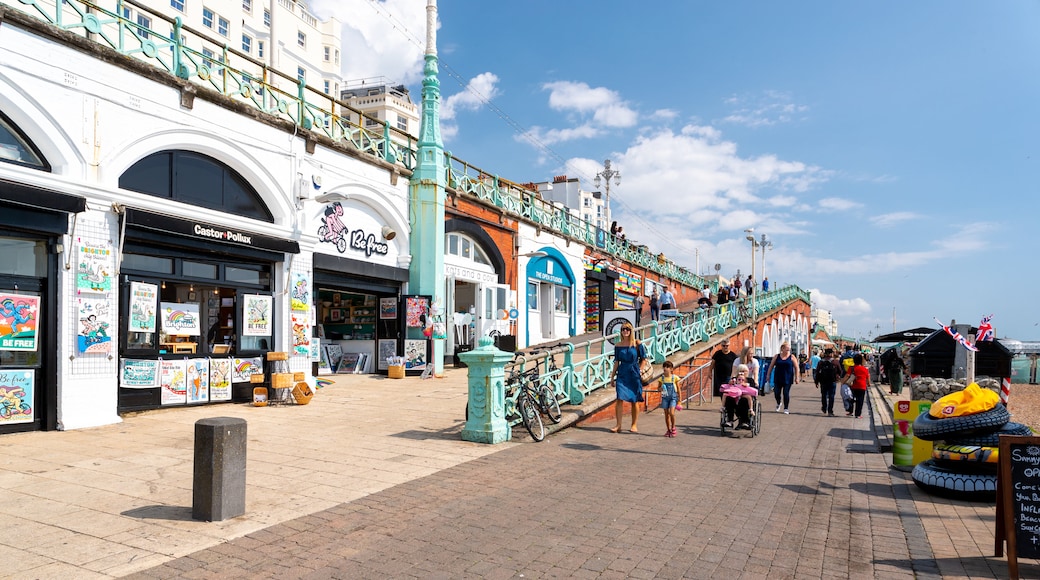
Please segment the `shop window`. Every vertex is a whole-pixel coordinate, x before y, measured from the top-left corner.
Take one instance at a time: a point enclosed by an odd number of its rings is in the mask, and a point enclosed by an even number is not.
[[[555,312],[559,314],[568,314],[570,301],[569,296],[570,291],[569,288],[559,286],[555,286]]]
[[[216,279],[218,276],[217,265],[197,262],[184,261],[182,265],[182,274],[187,277],[211,279]]]
[[[40,241],[17,239],[2,237],[0,241],[0,271],[10,275],[32,277],[47,277],[47,252],[45,243]]]
[[[119,186],[124,189],[268,222],[273,222],[273,216],[256,191],[235,171],[219,161],[204,155],[188,151],[170,150],[155,153],[138,161],[119,177]]]
[[[50,172],[50,167],[39,152],[31,143],[15,126],[9,119],[0,112],[0,162],[15,164]]]
[[[539,284],[536,282],[528,282],[527,287],[527,304],[529,310],[538,310],[538,290]]]
[[[466,236],[456,233],[451,233],[446,235],[446,253],[452,255],[473,261],[480,264],[491,265],[490,260],[479,244]]]
[[[225,268],[224,279],[229,282],[264,286],[269,284],[270,276],[268,272],[257,270],[229,266]]]
[[[164,274],[172,274],[174,270],[174,259],[151,256],[132,254],[127,253],[123,257],[121,269],[143,271]]]

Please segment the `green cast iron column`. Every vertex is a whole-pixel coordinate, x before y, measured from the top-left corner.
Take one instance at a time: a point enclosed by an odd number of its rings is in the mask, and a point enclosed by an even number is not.
[[[445,155],[439,129],[439,102],[440,96],[436,48],[436,0],[427,0],[427,46],[425,54],[424,77],[422,84],[422,115],[418,146],[418,164],[410,179],[410,249],[412,257],[409,278],[409,293],[431,295],[434,305],[441,307],[441,313],[448,312],[444,303],[444,228],[445,206]],[[436,375],[443,373],[445,340],[434,338],[432,359]]]

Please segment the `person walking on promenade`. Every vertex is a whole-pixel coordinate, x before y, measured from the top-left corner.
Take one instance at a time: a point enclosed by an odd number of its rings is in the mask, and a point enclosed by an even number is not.
[[[660,318],[660,296],[656,287],[656,285],[651,295],[649,303],[651,320],[654,321],[658,321]]]
[[[644,304],[644,299],[641,292],[636,295],[636,296],[633,302],[635,313],[635,326],[637,327],[641,326],[641,321],[642,311]]]
[[[811,375],[814,383],[817,383],[816,377],[818,364],[821,360],[818,349],[813,349],[809,361],[809,366],[811,371]]]
[[[659,385],[661,400],[661,408],[663,409],[666,426],[666,437],[674,437],[678,434],[675,424],[675,413],[678,402],[678,377],[673,374],[674,366],[671,361],[665,361],[662,366],[663,374],[660,380]]]
[[[793,383],[799,381],[798,359],[793,355],[789,344],[785,342],[781,344],[780,351],[773,359],[767,369],[766,377],[773,373],[772,378],[775,398],[777,403],[777,412],[783,410],[784,414],[789,414],[790,390]]]
[[[858,419],[862,417],[862,410],[866,394],[870,381],[870,376],[869,369],[863,364],[864,358],[861,353],[856,353],[853,358],[853,365],[846,380],[852,390],[854,401],[854,410],[855,418]],[[854,413],[847,413],[848,416]]]
[[[637,425],[639,412],[638,403],[643,401],[643,387],[640,374],[640,366],[643,360],[647,358],[647,353],[641,342],[635,339],[632,325],[625,321],[620,330],[620,338],[614,348],[614,362],[612,377],[616,392],[615,412],[616,416],[616,427],[610,430],[615,433],[620,432],[622,426],[623,408],[624,403],[630,403],[632,421],[630,429],[630,433],[638,433]]]
[[[729,339],[723,339],[719,345],[719,349],[712,355],[711,370],[713,374],[713,396],[721,396],[721,386],[729,381],[732,375],[734,362],[738,356],[730,350],[730,344]]]
[[[742,349],[738,359],[738,364],[741,363],[746,366],[748,371],[747,380],[749,386],[756,388],[761,392],[758,382],[760,370],[760,364],[757,358],[755,358],[753,350],[750,346],[746,346]]]
[[[668,286],[666,286],[660,298],[661,310],[668,310],[675,309],[676,305],[675,299]]]
[[[763,280],[762,284],[762,288],[763,292],[768,292],[769,290],[770,283],[769,282],[768,277],[764,277]]]
[[[833,408],[836,391],[836,384],[838,377],[838,368],[836,363],[833,358],[834,353],[832,349],[828,348],[824,352],[823,356],[820,360],[814,373],[814,381],[821,394],[821,412],[830,416],[834,416]]]
[[[744,285],[746,296],[750,297],[753,293],[755,286],[753,278],[750,274],[746,279]]]

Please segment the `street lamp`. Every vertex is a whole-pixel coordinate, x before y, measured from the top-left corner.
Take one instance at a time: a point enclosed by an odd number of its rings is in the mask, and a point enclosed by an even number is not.
[[[756,240],[753,234],[753,228],[749,228],[744,230],[746,237],[751,243],[751,256],[752,260],[751,265],[751,276],[753,276],[755,269],[755,260],[756,250],[759,244]],[[753,289],[751,293],[752,307],[752,316],[753,338],[752,349],[755,349],[754,340],[754,335],[757,334],[757,297],[758,293]]]
[[[611,161],[608,159],[604,161],[604,169],[595,175],[594,184],[599,189],[601,182],[601,177],[605,182],[605,193],[606,223],[612,224],[610,208],[610,185],[611,179],[614,179],[615,185],[619,185],[621,176],[619,171],[611,169]]]
[[[767,239],[766,233],[761,234],[760,242],[757,244],[762,250],[762,275],[759,282],[760,283],[765,280],[765,266],[766,262],[765,259],[766,249],[773,249],[773,243]]]

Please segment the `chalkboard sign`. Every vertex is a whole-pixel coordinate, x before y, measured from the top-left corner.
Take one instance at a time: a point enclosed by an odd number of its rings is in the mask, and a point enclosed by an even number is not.
[[[1006,540],[1007,546],[1010,578],[1018,579],[1017,557],[1040,559],[1040,437],[1001,436],[999,440],[999,461],[997,521],[996,539],[997,556],[1001,555],[1001,540]]]

